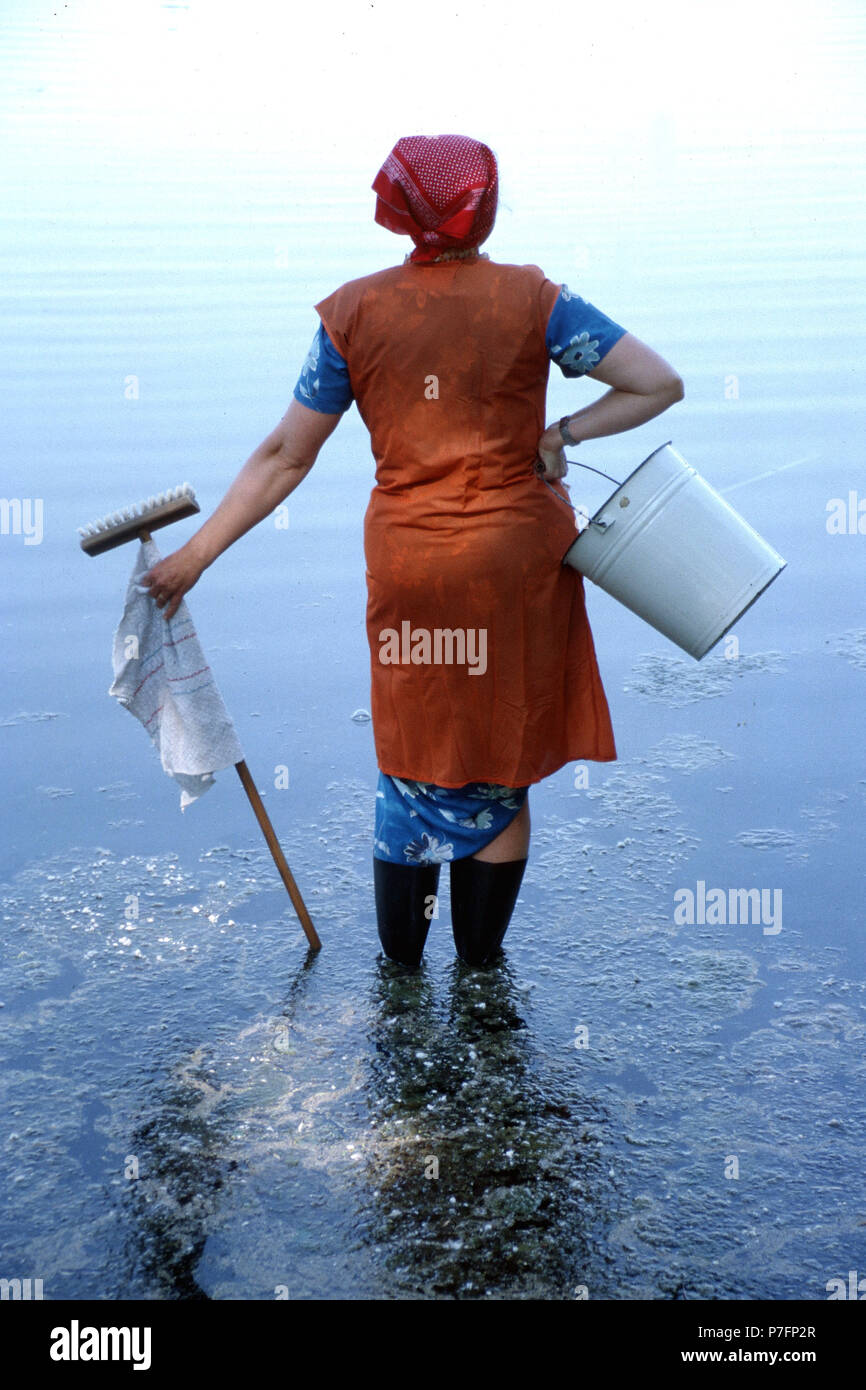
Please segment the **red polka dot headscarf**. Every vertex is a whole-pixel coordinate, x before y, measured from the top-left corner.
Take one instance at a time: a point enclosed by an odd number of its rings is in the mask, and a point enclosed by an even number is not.
[[[401,137],[396,144],[371,185],[377,196],[375,220],[389,230],[411,236],[416,248],[409,258],[413,261],[431,261],[447,250],[460,250],[480,245],[489,235],[495,219],[498,193],[498,176],[495,156],[487,146],[471,138],[455,135]]]

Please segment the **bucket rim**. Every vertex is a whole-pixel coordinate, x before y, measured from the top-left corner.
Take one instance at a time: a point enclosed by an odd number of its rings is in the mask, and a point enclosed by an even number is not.
[[[699,655],[694,652],[690,653],[696,660],[700,661],[713,650],[752,607],[783,572],[787,567],[787,561],[779,555],[779,566],[756,591],[743,608],[719,634],[710,641],[708,645],[704,645]]]
[[[668,440],[654,449],[641,463],[636,466],[605,500],[599,506],[588,522],[591,526],[617,495],[644,466],[658,453],[665,448],[672,447],[672,440]],[[575,540],[579,540],[587,528],[577,536]],[[694,473],[692,465],[686,464]]]

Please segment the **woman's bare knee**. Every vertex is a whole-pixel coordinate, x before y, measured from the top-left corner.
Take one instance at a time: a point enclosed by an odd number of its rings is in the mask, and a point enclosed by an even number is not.
[[[471,857],[488,862],[507,862],[527,857],[530,837],[530,821],[528,793],[526,800],[518,813],[504,830],[492,841]]]

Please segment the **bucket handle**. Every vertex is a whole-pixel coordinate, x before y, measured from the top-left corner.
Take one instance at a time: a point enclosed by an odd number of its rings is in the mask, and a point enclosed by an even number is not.
[[[578,466],[603,476],[609,481],[614,483],[617,488],[623,485],[609,475],[598,469],[575,460],[571,460]],[[571,501],[556,490],[546,478],[541,479],[554,495],[576,513],[576,509]],[[595,518],[590,523],[604,532],[613,525],[615,520],[606,520],[602,518]]]
[[[614,483],[617,487],[622,486],[622,483],[600,470],[589,465],[582,463],[578,460],[572,460],[573,463],[580,467],[596,473]]]

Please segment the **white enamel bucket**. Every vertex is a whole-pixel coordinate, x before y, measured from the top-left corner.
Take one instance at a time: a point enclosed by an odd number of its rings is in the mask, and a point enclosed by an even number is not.
[[[566,552],[565,561],[699,661],[725,634],[786,566],[786,562],[667,442],[654,451],[610,496]]]

